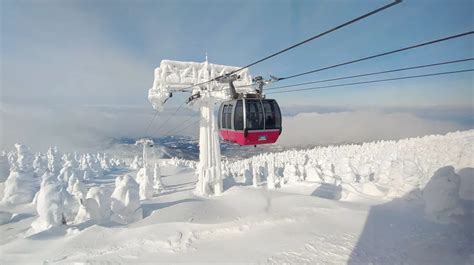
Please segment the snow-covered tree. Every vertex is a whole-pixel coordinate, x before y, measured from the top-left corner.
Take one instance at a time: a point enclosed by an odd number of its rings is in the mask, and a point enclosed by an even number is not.
[[[9,175],[10,171],[10,165],[8,161],[8,157],[6,153],[3,150],[0,154],[0,182],[5,182]]]
[[[34,172],[37,177],[42,177],[48,168],[48,164],[47,162],[40,153],[39,153],[35,155],[34,163],[33,161]]]
[[[259,166],[257,163],[256,159],[255,158],[252,162],[252,174],[253,172],[252,179],[252,183],[254,187],[258,187],[259,183],[261,182]]]
[[[86,159],[90,169],[93,176],[93,178],[99,178],[103,176],[103,172],[100,162],[97,158],[90,154],[86,154]]]
[[[6,179],[5,185],[3,201],[13,204],[17,204],[28,203],[32,201],[38,189],[38,181],[34,178],[33,163],[33,155],[28,147],[24,145],[19,144],[15,144],[17,160],[15,164],[16,166],[11,170],[7,180]]]
[[[129,175],[117,177],[115,181],[115,188],[112,194],[111,199],[112,220],[119,223],[126,224],[134,222],[139,220],[143,218],[143,211],[140,204],[139,190],[139,186],[137,182]]]
[[[48,165],[48,169],[52,174],[57,176],[59,173],[62,167],[61,158],[58,150],[57,147],[53,147],[55,148],[49,148],[48,152],[47,153]]]
[[[104,188],[98,187],[91,187],[87,193],[86,198],[87,199],[92,199],[96,201],[99,208],[101,215],[100,217],[102,221],[103,220],[110,218],[111,212],[111,200],[110,195],[107,195]]]
[[[107,155],[107,154],[104,153],[100,158],[100,163],[102,170],[107,171],[111,170],[113,166],[111,163],[111,161]]]
[[[270,158],[267,164],[267,173],[268,171],[267,180],[267,188],[271,190],[275,189],[276,187],[276,181],[275,170],[275,166],[274,159]]]
[[[299,174],[297,166],[291,163],[287,163],[285,166],[284,170],[284,174],[283,172],[285,178],[288,183],[295,183],[299,181]]]
[[[134,170],[138,170],[141,166],[140,160],[138,155],[136,155],[130,166],[130,168]]]
[[[7,153],[7,157],[10,168],[10,170],[11,170],[17,167],[17,155],[16,150],[15,152],[11,152]]]
[[[452,166],[448,166],[439,169],[435,172],[431,179],[423,190],[422,196],[425,203],[425,212],[428,217],[433,220],[443,222],[448,222],[452,220],[455,215],[463,214],[460,202],[459,190],[461,181],[460,176],[456,174]]]
[[[105,195],[103,190],[98,187],[92,187],[87,194],[86,198],[82,202],[74,221],[76,223],[81,223],[86,221],[90,221],[99,223],[108,220],[110,217],[110,201]]]
[[[63,167],[60,171],[58,177],[59,180],[67,184],[68,183],[71,176],[75,175],[76,170],[74,169],[72,165],[72,161],[68,160],[66,161],[65,162]]]
[[[153,177],[148,167],[142,167],[137,173],[137,177],[136,179],[139,185],[139,191],[140,199],[142,200],[149,199],[153,197],[154,190],[153,189],[154,185],[153,181]]]
[[[243,172],[244,182],[246,184],[250,184],[252,183],[253,175],[252,164],[247,161],[248,162],[244,164],[244,170],[243,168],[244,174]]]
[[[94,176],[92,171],[90,167],[87,159],[87,155],[82,155],[79,162],[79,169],[80,169],[79,173],[82,177],[82,180],[91,180]]]
[[[65,188],[52,173],[46,172],[42,178],[41,187],[38,195],[36,209],[37,209],[38,217],[31,225],[31,226],[35,232],[40,232],[48,229],[54,227],[62,226],[67,224],[67,212],[65,203],[68,199],[68,195]]]
[[[73,196],[74,196],[76,200],[80,201],[84,199],[85,199],[86,193],[87,193],[87,189],[84,185],[82,181],[73,174],[69,179],[67,187],[67,191]]]

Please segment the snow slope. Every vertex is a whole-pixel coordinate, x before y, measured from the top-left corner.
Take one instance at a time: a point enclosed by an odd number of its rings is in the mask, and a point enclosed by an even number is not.
[[[227,188],[221,197],[198,197],[193,192],[197,180],[194,174],[195,162],[180,160],[162,160],[160,169],[163,190],[149,199],[140,201],[143,219],[127,224],[120,224],[108,221],[97,224],[87,222],[56,227],[36,234],[28,233],[30,226],[37,218],[35,203],[15,205],[0,203],[0,213],[11,220],[0,226],[0,263],[88,264],[193,263],[215,263],[234,262],[272,264],[401,264],[473,264],[474,242],[472,186],[474,130],[439,136],[431,136],[392,142],[383,142],[261,155],[248,160],[224,164],[227,177],[224,183]],[[115,177],[127,174],[135,177],[137,172],[126,168],[118,168],[85,183],[88,188],[101,187],[109,197],[115,187]],[[425,213],[426,209],[446,209],[445,205],[459,207],[461,212],[448,216],[448,222],[434,220]],[[448,186],[437,184],[454,178],[460,183]],[[273,190],[266,187],[269,175],[277,184]],[[350,167],[345,171],[341,169],[346,162]],[[313,170],[307,165],[322,165]],[[411,167],[411,160],[417,167]]]

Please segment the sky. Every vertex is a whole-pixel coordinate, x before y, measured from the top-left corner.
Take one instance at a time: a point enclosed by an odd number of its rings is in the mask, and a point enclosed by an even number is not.
[[[116,109],[142,109],[146,115],[138,117],[133,121],[139,131],[145,127],[153,110],[146,97],[153,80],[153,71],[163,59],[203,62],[207,53],[211,63],[242,66],[384,5],[391,1],[341,1],[246,1],[242,0],[218,1],[99,0],[95,1],[1,0],[0,95],[0,124],[3,128],[2,142],[10,144],[4,129],[13,126],[19,131],[26,130],[26,125],[50,116],[46,123],[62,128],[58,121],[77,118],[78,127],[90,127],[86,120],[70,113],[86,112],[95,113],[97,108],[110,107],[103,116],[117,115]],[[464,32],[474,30],[473,2],[468,0],[420,1],[413,0],[404,2],[371,17],[257,65],[249,70],[254,76],[285,76]],[[472,113],[473,97],[473,72],[453,75],[347,87],[274,95],[285,111],[293,112],[304,107],[316,113],[322,105],[336,109],[355,108],[427,108],[464,110],[461,119]],[[466,37],[402,53],[334,69],[287,81],[281,81],[281,85],[438,62],[474,57],[474,36]],[[458,64],[407,72],[384,75],[383,78],[474,68],[474,62]],[[26,115],[23,124],[15,124],[13,116],[21,113]],[[186,94],[170,100],[169,106],[173,109]],[[52,114],[33,119],[29,111]],[[377,76],[350,80],[359,81],[381,78]],[[124,128],[110,128],[118,133]],[[18,133],[10,132],[13,138]]]

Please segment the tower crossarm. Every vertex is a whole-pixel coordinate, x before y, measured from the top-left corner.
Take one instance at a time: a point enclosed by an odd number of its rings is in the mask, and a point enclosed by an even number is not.
[[[165,102],[172,96],[174,92],[181,92],[202,93],[204,91],[211,92],[215,92],[219,91],[219,93],[214,93],[210,96],[219,99],[226,99],[230,97],[228,90],[228,84],[214,81],[208,82],[211,79],[231,73],[240,68],[235,66],[228,66],[208,63],[207,61],[202,63],[192,62],[186,62],[166,60],[162,60],[159,67],[155,69],[153,87],[149,89],[148,98],[152,104],[154,109],[161,111]],[[248,86],[252,84],[252,78],[247,68],[238,72],[240,78],[233,83],[237,86]],[[201,85],[196,84],[206,83]]]

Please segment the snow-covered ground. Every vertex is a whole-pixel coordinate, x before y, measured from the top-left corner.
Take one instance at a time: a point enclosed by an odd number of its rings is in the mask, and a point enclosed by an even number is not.
[[[233,262],[273,264],[474,264],[474,130],[398,141],[390,141],[264,154],[244,160],[223,163],[225,192],[220,196],[202,197],[194,195],[196,162],[168,159],[155,160],[156,165],[137,174],[141,166],[139,159],[127,165],[120,158],[101,155],[62,155],[52,148],[46,155],[29,156],[30,151],[19,145],[14,152],[0,156],[0,264],[33,263],[83,264],[198,263],[224,263]],[[25,195],[18,199],[5,190],[19,190]]]

